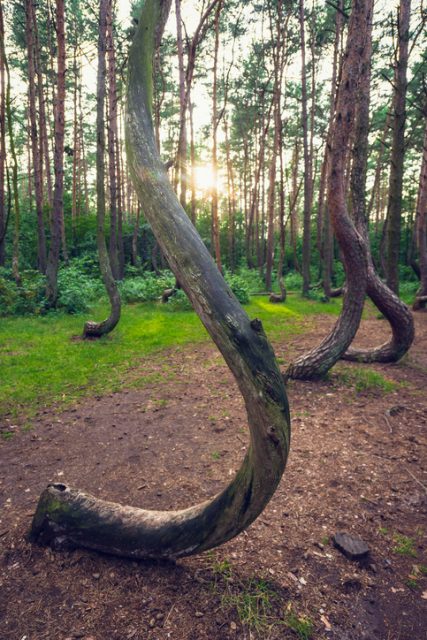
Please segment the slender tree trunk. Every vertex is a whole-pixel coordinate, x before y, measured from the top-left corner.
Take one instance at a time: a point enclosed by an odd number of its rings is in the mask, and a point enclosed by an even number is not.
[[[279,144],[280,174],[279,212],[280,245],[279,250],[279,256],[277,276],[280,291],[279,295],[272,293],[270,296],[269,300],[274,303],[285,302],[287,293],[286,290],[283,277],[283,272],[285,256],[285,197],[284,178],[283,155],[282,133],[281,131]]]
[[[10,91],[11,87],[11,79],[9,66],[5,48],[3,7],[2,0],[0,0],[0,19],[1,23],[0,30],[0,53],[5,73],[5,116],[6,120],[10,154],[12,159],[12,178],[14,217],[13,250],[12,255],[12,275],[17,285],[20,286],[21,280],[19,269],[19,251],[20,229],[20,208],[18,182],[18,160],[16,150],[13,126],[13,122]],[[8,181],[8,194],[10,194],[10,186]]]
[[[265,281],[267,291],[271,291],[272,283],[272,275],[274,256],[274,224],[275,202],[276,170],[276,163],[280,145],[282,121],[281,120],[281,99],[282,61],[283,53],[282,48],[284,45],[282,35],[283,10],[282,1],[279,0],[277,4],[277,18],[275,22],[275,43],[273,47],[274,80],[273,97],[273,108],[274,128],[272,152],[269,169],[268,205],[267,203],[268,215],[267,244],[266,259],[266,270]],[[273,26],[271,18],[270,21],[271,35],[273,41]]]
[[[58,286],[57,277],[59,265],[59,258],[63,228],[63,219],[64,165],[65,106],[65,83],[66,63],[65,40],[65,11],[64,0],[56,0],[57,63],[57,83],[55,112],[55,125],[54,129],[55,135],[54,167],[55,179],[51,228],[51,238],[49,254],[46,272],[46,296],[49,307],[56,307],[58,296]]]
[[[107,334],[113,330],[120,320],[121,308],[121,300],[117,285],[112,272],[105,237],[105,216],[106,212],[105,191],[105,117],[104,113],[106,92],[106,60],[108,12],[110,0],[100,0],[98,38],[97,104],[97,117],[96,121],[97,137],[96,162],[97,223],[97,247],[101,273],[111,306],[110,314],[107,319],[99,323],[91,321],[86,322],[83,333],[84,338],[95,337],[100,337]]]
[[[214,264],[206,248],[174,195],[155,147],[154,134],[150,118],[152,69],[150,64],[154,47],[154,34],[160,32],[155,19],[166,18],[170,3],[159,0],[147,0],[143,7],[135,42],[130,54],[130,71],[128,87],[127,147],[129,151],[129,161],[135,187],[146,208],[146,215],[176,275],[235,376],[246,405],[251,436],[250,448],[234,480],[219,494],[210,500],[181,511],[165,512],[137,509],[99,500],[63,484],[50,485],[41,496],[32,527],[32,537],[53,543],[60,532],[61,538],[83,546],[122,556],[176,558],[201,552],[227,541],[245,529],[262,511],[272,496],[281,478],[286,462],[290,441],[289,412],[286,394],[274,357],[259,320],[251,321],[233,296]]]
[[[193,105],[190,99],[189,106],[190,132],[190,151],[191,173],[191,203],[190,212],[191,220],[194,226],[196,225],[196,189],[195,170],[196,166],[195,153],[194,127],[193,116]]]
[[[387,212],[387,286],[398,295],[399,289],[399,275],[398,271],[400,248],[403,176],[404,164],[405,144],[406,101],[409,30],[411,0],[400,0],[398,23],[398,57],[395,65],[393,107],[393,127],[392,146],[390,162],[390,171],[388,205]]]
[[[186,101],[185,79],[184,60],[184,54],[182,32],[181,0],[175,0],[175,6],[177,33],[178,67],[179,73],[179,96],[180,102],[179,135],[178,147],[177,170],[179,177],[179,187],[181,205],[185,208],[186,204],[187,176],[187,150]]]
[[[108,79],[108,124],[107,128],[108,150],[109,172],[110,214],[110,231],[109,250],[111,269],[115,280],[119,279],[120,274],[119,261],[118,236],[117,187],[117,157],[116,153],[117,125],[117,102],[116,79],[116,70],[113,28],[113,7],[112,0],[109,0],[108,6],[107,23],[107,49],[108,69],[107,73]]]
[[[215,36],[213,78],[212,99],[212,171],[213,175],[212,198],[212,241],[216,263],[219,270],[222,271],[220,240],[219,218],[218,203],[218,169],[217,146],[218,115],[217,104],[217,78],[218,64],[219,42],[219,30],[220,16],[223,4],[222,0],[219,0],[215,13],[214,30]]]
[[[43,75],[41,67],[41,60],[37,21],[35,7],[32,3],[32,17],[34,33],[34,59],[37,82],[37,95],[39,110],[39,115],[38,119],[39,125],[40,159],[42,167],[44,161],[45,171],[42,178],[42,190],[45,175],[47,190],[47,202],[49,206],[49,211],[52,212],[53,202],[53,194],[51,170],[49,149],[46,108],[45,109],[46,101],[43,83]]]
[[[331,149],[328,188],[328,204],[335,233],[342,252],[347,282],[347,288],[340,316],[332,331],[319,346],[299,358],[287,369],[286,377],[313,379],[323,377],[345,352],[355,336],[362,314],[367,282],[367,258],[365,242],[356,229],[347,211],[345,170],[354,123],[355,106],[357,101],[359,85],[362,79],[364,55],[366,48],[371,46],[372,16],[373,0],[353,0],[346,47],[343,62],[341,78],[338,90],[336,112],[331,140]]]
[[[79,132],[78,109],[78,90],[80,79],[80,75],[77,63],[77,42],[74,46],[73,55],[73,70],[74,78],[73,101],[73,149],[72,172],[72,198],[71,209],[72,229],[74,234],[76,224],[78,205],[77,201],[78,195],[78,186],[80,163],[80,150],[79,145],[80,139]]]
[[[228,244],[229,266],[230,270],[234,272],[236,265],[235,227],[236,202],[235,189],[235,183],[233,165],[231,160],[228,122],[227,117],[224,120],[225,147],[226,153],[227,177],[228,203]]]
[[[299,0],[300,41],[301,49],[301,66],[302,70],[301,83],[301,92],[302,124],[303,138],[304,160],[304,202],[303,225],[303,243],[302,264],[303,286],[302,292],[304,296],[308,296],[310,285],[310,269],[311,247],[311,216],[312,194],[312,159],[309,152],[308,129],[307,97],[306,64],[305,34],[304,19],[304,0]]]
[[[29,86],[29,104],[32,152],[37,221],[38,253],[38,267],[42,274],[46,272],[47,258],[43,206],[42,173],[42,165],[40,153],[39,134],[36,115],[36,91],[35,80],[36,74],[34,56],[34,32],[32,0],[26,0],[26,27],[27,49],[27,59]]]
[[[414,311],[427,307],[427,106],[426,104],[425,131],[419,186],[417,205],[416,228],[417,244],[419,256],[420,285],[413,307]]]
[[[7,222],[7,211],[5,187],[6,153],[6,79],[5,64],[2,45],[0,48],[0,266],[4,266],[5,262],[5,249]],[[4,41],[4,29],[3,8],[0,0],[0,37],[3,44]]]
[[[292,166],[291,192],[289,198],[290,217],[291,235],[291,242],[293,250],[293,261],[295,270],[299,273],[301,273],[297,251],[298,227],[297,204],[300,187],[298,183],[299,153],[299,141],[296,137],[291,166]]]

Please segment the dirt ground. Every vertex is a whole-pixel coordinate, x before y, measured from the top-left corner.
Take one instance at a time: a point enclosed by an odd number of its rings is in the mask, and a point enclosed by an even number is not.
[[[144,374],[152,372],[154,383],[141,389],[125,386],[121,392],[84,401],[60,414],[50,407],[35,417],[31,431],[23,431],[9,420],[2,426],[17,433],[12,439],[0,441],[0,640],[120,640],[285,639],[310,637],[319,640],[424,640],[427,636],[427,581],[426,534],[427,490],[426,439],[427,409],[427,313],[416,315],[417,339],[409,355],[400,364],[369,366],[399,385],[392,391],[357,391],[342,374],[320,383],[290,382],[288,386],[293,430],[291,451],[284,477],[268,508],[247,531],[217,550],[173,563],[128,561],[83,550],[57,551],[30,544],[26,537],[39,494],[49,481],[62,481],[105,498],[147,508],[166,509],[184,507],[213,495],[234,475],[244,455],[248,437],[245,411],[235,384],[216,349],[209,344],[174,349],[139,365]],[[275,344],[276,354],[284,362],[317,342],[335,320],[327,316],[311,320],[308,334],[292,337],[288,345]],[[370,547],[370,558],[362,565],[347,559],[333,545],[330,538],[339,530],[360,536]],[[359,344],[377,343],[388,335],[386,323],[374,316],[364,321],[358,336]]]

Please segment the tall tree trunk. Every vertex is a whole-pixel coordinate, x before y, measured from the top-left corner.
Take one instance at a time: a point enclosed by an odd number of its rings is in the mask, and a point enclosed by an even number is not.
[[[275,32],[273,36],[273,23],[270,15],[270,25],[273,47],[274,80],[273,95],[272,99],[273,103],[274,132],[273,137],[272,155],[270,160],[269,173],[268,200],[267,208],[268,212],[267,246],[266,255],[266,268],[265,281],[267,291],[271,291],[272,283],[272,275],[274,255],[274,223],[275,201],[276,171],[276,162],[280,144],[282,122],[280,104],[282,77],[282,61],[283,53],[282,49],[284,45],[282,36],[283,10],[282,1],[279,0],[277,4],[277,17],[275,21]]]
[[[363,350],[350,348],[342,358],[359,362],[394,362],[400,359],[409,349],[414,339],[414,325],[411,313],[407,307],[381,280],[377,274],[373,262],[370,247],[366,206],[366,180],[369,144],[368,139],[369,129],[371,42],[362,53],[362,70],[357,101],[354,142],[352,157],[351,182],[351,192],[352,216],[358,230],[365,242],[368,256],[367,293],[373,302],[389,322],[392,330],[392,336],[390,340],[376,348]]]
[[[419,183],[419,188],[417,202],[416,231],[418,252],[419,256],[420,284],[413,307],[415,311],[426,307],[427,303],[427,105],[426,105],[425,128],[424,142]]]
[[[235,183],[233,166],[231,160],[228,121],[226,116],[224,122],[225,147],[226,153],[227,177],[228,205],[228,245],[229,267],[232,272],[235,272],[236,262],[236,253],[235,232],[236,220],[235,222],[236,208]]]
[[[86,322],[83,333],[84,338],[100,337],[107,334],[113,330],[119,322],[121,313],[121,300],[117,285],[112,273],[105,236],[105,216],[106,212],[105,183],[105,121],[106,73],[107,25],[108,18],[109,0],[100,0],[98,35],[98,61],[97,84],[97,106],[96,127],[97,133],[96,166],[97,221],[97,241],[98,255],[101,273],[111,306],[110,314],[107,319],[99,323],[92,321]]]
[[[149,511],[105,502],[61,484],[50,485],[41,496],[32,527],[32,536],[53,542],[60,532],[61,538],[87,547],[134,558],[145,557],[176,558],[200,552],[221,544],[244,530],[262,511],[272,496],[282,476],[289,448],[289,413],[286,394],[274,357],[259,320],[251,321],[233,296],[214,264],[206,248],[174,195],[155,147],[154,134],[151,122],[151,95],[153,43],[157,17],[165,19],[171,1],[147,0],[143,7],[138,30],[130,56],[130,72],[128,89],[127,147],[133,180],[140,199],[145,205],[145,213],[175,273],[233,373],[245,401],[251,435],[251,444],[240,469],[231,484],[212,499],[182,511]]]
[[[39,125],[39,136],[41,164],[45,166],[45,171],[44,175],[46,179],[47,193],[47,202],[49,206],[49,211],[52,212],[53,202],[53,196],[52,181],[50,161],[46,109],[46,101],[43,83],[43,75],[41,65],[41,56],[37,22],[35,4],[32,4],[32,18],[34,33],[34,59],[37,82],[37,95],[39,110],[39,115],[38,119]],[[44,180],[42,178],[42,190]],[[48,26],[50,22],[48,19]]]
[[[404,164],[405,144],[406,101],[409,30],[411,0],[400,0],[400,4],[398,20],[398,51],[394,75],[393,118],[393,129],[390,165],[389,192],[387,214],[387,284],[392,291],[398,295],[399,291],[399,274],[398,270],[400,249],[402,198],[403,174]]]
[[[220,17],[223,1],[219,0],[215,11],[214,30],[215,35],[214,56],[212,99],[212,171],[213,175],[212,198],[212,241],[216,263],[219,270],[222,271],[221,257],[220,238],[218,202],[218,169],[217,146],[218,115],[217,104],[217,80],[218,64],[219,42],[219,29]]]
[[[338,90],[335,120],[331,140],[331,149],[328,188],[328,204],[335,233],[342,252],[347,281],[347,288],[340,316],[332,331],[319,346],[299,358],[289,366],[285,376],[294,378],[309,379],[322,378],[344,353],[351,343],[358,328],[362,314],[367,282],[367,259],[365,242],[356,229],[347,211],[345,170],[354,123],[355,106],[357,101],[359,84],[362,76],[363,54],[366,47],[370,47],[372,26],[372,16],[373,0],[353,0],[346,47],[343,61],[341,78]]]
[[[51,229],[51,238],[49,254],[46,272],[46,294],[47,302],[50,307],[56,307],[58,296],[58,278],[59,258],[64,220],[63,210],[64,206],[63,200],[64,188],[64,146],[65,124],[65,83],[66,63],[65,40],[65,11],[64,0],[56,0],[57,63],[57,82],[55,112],[55,123],[54,132],[55,136],[54,167],[55,180]]]
[[[195,144],[194,133],[193,110],[193,104],[190,99],[189,106],[190,134],[190,151],[191,173],[191,199],[190,214],[191,220],[194,226],[196,225],[196,184],[195,175],[196,163]]]
[[[179,75],[179,98],[180,102],[179,125],[179,134],[177,160],[177,171],[179,178],[179,189],[181,205],[185,208],[186,204],[187,176],[187,150],[186,101],[185,73],[184,66],[184,54],[182,32],[181,0],[175,0],[175,5],[177,36],[178,65]]]
[[[306,66],[305,32],[304,17],[304,0],[299,0],[300,41],[301,51],[301,112],[303,136],[304,162],[304,198],[303,231],[302,268],[303,284],[302,292],[304,296],[308,296],[310,285],[310,269],[311,247],[311,217],[312,195],[312,159],[309,152],[308,129],[307,95]]]
[[[12,275],[18,287],[21,283],[21,279],[19,269],[19,251],[20,229],[20,208],[18,182],[18,160],[16,150],[13,126],[10,89],[11,89],[11,82],[10,71],[8,61],[6,54],[4,34],[4,21],[2,0],[0,0],[0,18],[1,22],[0,33],[0,53],[5,73],[5,116],[6,120],[10,154],[12,159],[12,180],[14,213],[14,228],[13,241],[12,264]],[[10,194],[10,186],[8,181],[8,194]]]
[[[298,196],[300,188],[298,184],[299,152],[299,140],[296,138],[291,164],[292,169],[291,190],[289,197],[290,222],[291,232],[291,241],[293,252],[293,261],[294,269],[299,273],[301,273],[297,251],[298,227],[298,219],[297,210]]]
[[[110,230],[109,251],[111,268],[113,276],[116,280],[120,277],[118,241],[117,183],[117,167],[116,144],[117,135],[118,131],[117,126],[117,102],[115,53],[113,31],[113,1],[109,0],[108,4],[107,25],[107,49],[108,69],[107,73],[108,79],[108,123],[107,130],[108,150],[109,172],[110,212]]]
[[[6,236],[7,214],[5,183],[6,157],[6,79],[5,64],[2,45],[0,48],[0,266],[4,266],[5,262],[5,248]],[[3,8],[0,0],[0,34],[1,42],[4,43],[4,29]]]
[[[29,104],[32,152],[37,221],[38,255],[38,267],[41,273],[46,273],[47,258],[45,228],[44,223],[43,202],[42,177],[42,161],[40,153],[39,132],[37,127],[36,108],[36,92],[35,79],[36,75],[34,49],[34,14],[32,4],[33,0],[26,0],[26,29],[27,51],[27,61],[29,85]]]

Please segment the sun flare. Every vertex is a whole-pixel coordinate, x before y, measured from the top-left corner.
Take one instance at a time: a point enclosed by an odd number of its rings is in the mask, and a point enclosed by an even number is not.
[[[207,164],[205,165],[199,165],[195,167],[195,182],[196,188],[200,191],[208,192],[214,188],[215,184],[215,176],[211,165]]]

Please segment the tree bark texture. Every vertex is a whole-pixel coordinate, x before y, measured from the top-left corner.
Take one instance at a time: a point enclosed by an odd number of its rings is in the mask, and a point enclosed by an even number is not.
[[[414,338],[414,325],[412,315],[408,308],[382,281],[376,272],[371,254],[365,196],[368,155],[368,148],[370,93],[370,84],[371,74],[370,69],[372,48],[370,36],[368,45],[364,50],[362,56],[361,79],[359,85],[356,112],[355,137],[351,175],[351,191],[352,217],[359,232],[364,239],[366,246],[368,262],[367,285],[367,294],[389,322],[392,330],[392,336],[390,340],[374,349],[359,349],[351,348],[344,354],[343,359],[361,362],[396,362],[409,350]]]
[[[35,62],[34,25],[35,16],[33,11],[32,0],[26,0],[26,34],[28,61],[27,59],[29,86],[29,107],[31,139],[35,194],[37,218],[38,256],[38,267],[42,274],[46,272],[47,258],[46,242],[43,209],[42,168],[42,159],[40,151],[40,133],[37,126],[36,107],[36,92],[35,79],[36,75]]]
[[[426,107],[426,120],[422,159],[421,166],[418,197],[417,204],[416,228],[417,244],[419,257],[420,285],[413,307],[416,311],[426,307],[427,303],[427,104]]]
[[[92,321],[86,322],[83,333],[84,338],[98,338],[111,332],[119,322],[121,313],[121,300],[117,285],[112,273],[105,235],[105,215],[106,211],[105,192],[105,117],[104,112],[106,92],[106,53],[108,9],[110,0],[100,0],[98,49],[97,96],[97,126],[96,174],[97,212],[97,243],[99,263],[102,277],[110,302],[111,308],[110,315],[103,321],[99,323]]]
[[[46,297],[49,307],[56,307],[58,295],[58,273],[62,231],[64,222],[63,217],[64,166],[65,106],[65,85],[66,63],[65,40],[65,9],[64,0],[56,0],[57,64],[57,86],[56,95],[54,136],[55,134],[54,165],[55,181],[54,188],[52,217],[51,226],[51,239],[46,274]]]
[[[129,60],[126,134],[128,161],[135,188],[144,207],[144,212],[171,266],[234,375],[245,401],[251,434],[251,444],[241,467],[231,484],[211,500],[181,511],[148,511],[103,501],[62,484],[50,485],[42,494],[32,526],[33,537],[46,541],[59,538],[79,545],[109,553],[136,558],[147,557],[176,558],[200,552],[218,545],[238,534],[253,521],[269,501],[280,480],[287,458],[290,434],[288,405],[284,386],[272,351],[259,320],[250,321],[220,274],[205,246],[176,198],[156,149],[151,110],[152,98],[152,57],[155,39],[159,38],[172,0],[145,0]]]
[[[6,152],[6,78],[5,65],[3,51],[3,45],[0,48],[0,266],[4,266],[5,262],[5,239],[7,227],[7,218],[5,190]],[[4,43],[4,31],[3,8],[0,0],[0,34],[1,42]]]
[[[304,197],[303,230],[302,267],[303,285],[302,292],[304,296],[308,296],[310,285],[311,234],[311,217],[312,195],[312,158],[310,157],[308,135],[307,87],[306,74],[306,64],[305,35],[304,0],[299,0],[300,41],[301,43],[301,63],[302,67],[301,88],[302,127],[303,137],[304,171]]]
[[[403,174],[404,166],[405,144],[406,104],[409,31],[411,0],[400,0],[400,5],[398,17],[398,53],[395,65],[393,107],[393,123],[392,146],[390,161],[389,189],[387,215],[387,286],[398,295],[399,289],[399,277],[398,268],[400,249],[402,198]]]
[[[355,227],[347,211],[345,173],[350,142],[354,124],[355,107],[360,79],[364,48],[369,46],[370,34],[370,24],[372,20],[372,0],[353,0],[346,47],[343,62],[341,78],[338,90],[335,120],[331,139],[330,160],[328,180],[328,204],[335,233],[342,253],[347,283],[347,288],[340,316],[332,331],[319,346],[299,358],[289,366],[285,376],[303,379],[314,379],[323,377],[344,353],[353,340],[359,325],[363,309],[367,279],[367,259],[365,243]]]

